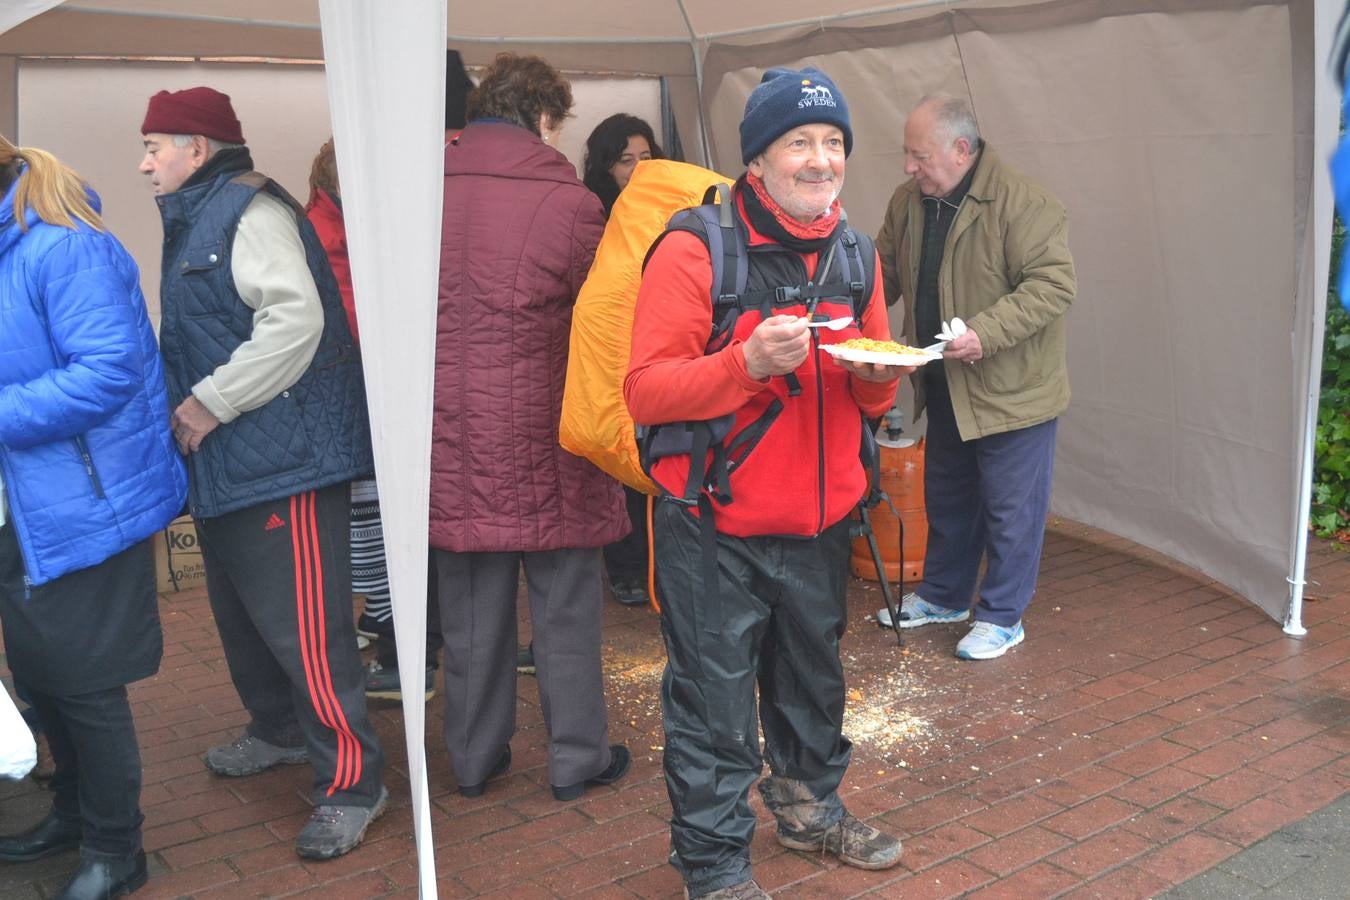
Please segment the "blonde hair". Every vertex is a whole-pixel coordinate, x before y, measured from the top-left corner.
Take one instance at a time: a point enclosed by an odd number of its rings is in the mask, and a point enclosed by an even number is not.
[[[0,178],[6,189],[17,175],[17,185],[14,192],[14,214],[21,231],[27,231],[25,210],[31,207],[45,223],[77,230],[77,221],[99,231],[105,230],[102,220],[91,204],[85,182],[74,171],[48,152],[35,148],[17,147],[0,134]]]

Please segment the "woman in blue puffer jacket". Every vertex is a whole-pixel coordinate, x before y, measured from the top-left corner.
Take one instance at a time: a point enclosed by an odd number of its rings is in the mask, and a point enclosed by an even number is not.
[[[147,880],[139,806],[141,763],[125,684],[156,673],[162,653],[150,538],[182,510],[187,478],[169,430],[169,412],[157,347],[131,257],[100,221],[96,198],[75,173],[44,151],[16,147],[0,136],[0,462],[0,617],[9,667],[41,718],[55,761],[53,809],[41,823],[23,834],[0,838],[0,861],[19,862],[80,846],[80,863],[60,898],[118,896],[136,889]]]

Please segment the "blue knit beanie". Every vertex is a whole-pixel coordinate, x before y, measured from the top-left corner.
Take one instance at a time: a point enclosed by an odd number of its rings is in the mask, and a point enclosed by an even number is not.
[[[798,70],[776,67],[765,71],[760,83],[749,96],[740,126],[740,135],[743,163],[747,165],[781,135],[800,125],[822,123],[837,126],[843,133],[846,157],[851,151],[853,140],[847,103],[838,88],[823,72],[813,67]]]

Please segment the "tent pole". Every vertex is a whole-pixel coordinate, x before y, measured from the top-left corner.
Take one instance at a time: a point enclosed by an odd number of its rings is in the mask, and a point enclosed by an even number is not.
[[[1283,630],[1293,636],[1307,635],[1302,619],[1314,467],[1314,453],[1320,394],[1322,351],[1325,335],[1326,298],[1333,216],[1330,178],[1326,163],[1335,145],[1339,120],[1338,95],[1326,65],[1340,11],[1338,0],[1316,0],[1313,11],[1313,46],[1314,72],[1312,206],[1305,242],[1311,242],[1312,269],[1311,278],[1311,323],[1297,488],[1297,501],[1291,538],[1291,571],[1286,581],[1291,585]]]
[[[678,5],[689,35],[691,56],[693,61],[696,86],[698,119],[699,123],[699,137],[705,168],[713,169],[713,163],[708,136],[708,129],[704,109],[704,84],[703,61],[699,46],[700,40],[694,29],[686,7],[685,0],[678,0]]]
[[[1284,632],[1292,636],[1304,636],[1307,632],[1301,621],[1306,569],[1306,559],[1310,513],[1311,488],[1317,409],[1317,392],[1312,389],[1310,406],[1305,410],[1306,426],[1303,433],[1298,492],[1298,510],[1294,524],[1292,572],[1286,579],[1290,586],[1289,598],[1283,628]],[[1316,334],[1323,329],[1314,326],[1314,346],[1320,345],[1320,339]],[[1310,382],[1315,386],[1320,379]]]
[[[697,39],[691,39],[691,52],[694,58],[700,143],[706,168],[714,169],[714,163],[710,147],[709,134],[705,113],[703,61],[699,52]]]

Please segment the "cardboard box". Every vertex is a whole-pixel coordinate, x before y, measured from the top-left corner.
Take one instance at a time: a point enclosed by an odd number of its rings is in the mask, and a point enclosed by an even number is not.
[[[174,520],[154,538],[154,548],[157,590],[161,593],[170,593],[189,589],[205,584],[205,573],[203,560],[193,520],[187,515]]]

